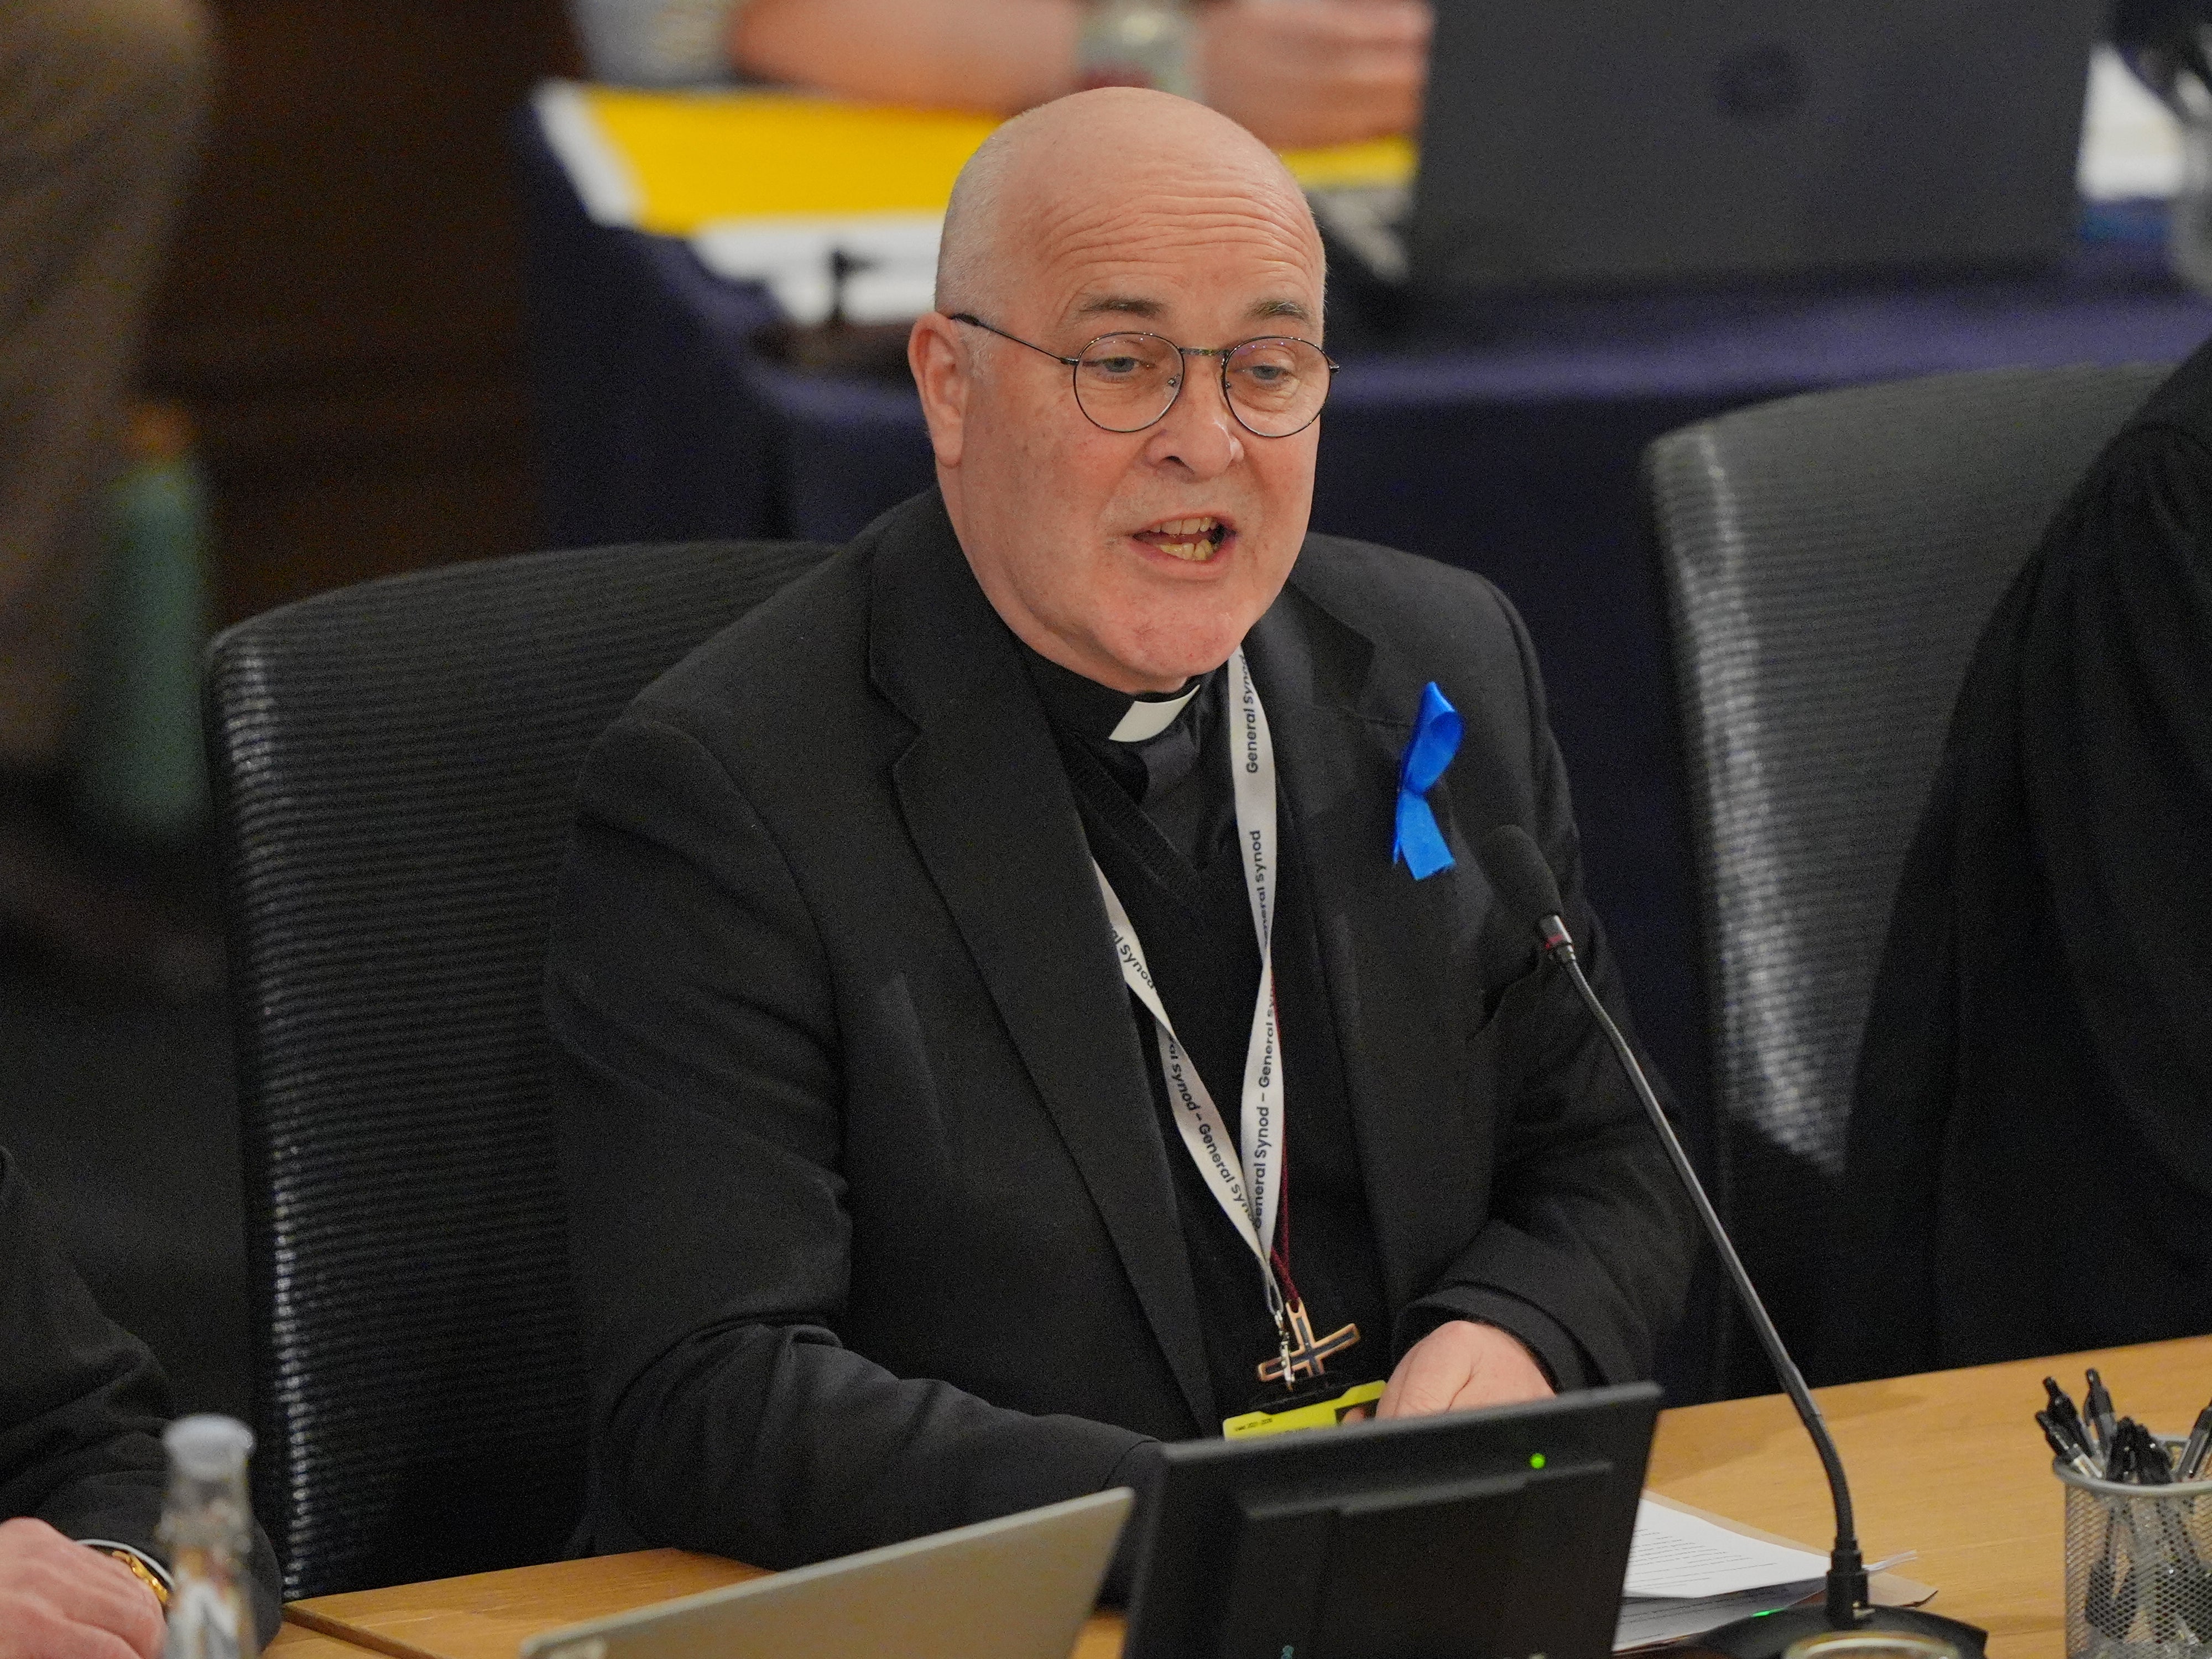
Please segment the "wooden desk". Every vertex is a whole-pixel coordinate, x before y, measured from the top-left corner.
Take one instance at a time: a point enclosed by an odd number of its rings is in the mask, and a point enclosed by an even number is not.
[[[1821,1390],[1820,1398],[1851,1474],[1862,1541],[1870,1559],[1917,1549],[1909,1575],[1939,1587],[1935,1608],[1989,1628],[1996,1659],[2063,1659],[2061,1492],[2032,1421],[2044,1374],[2060,1371],[2078,1395],[2081,1367],[2098,1365],[2124,1410],[2166,1431],[2185,1431],[2212,1389],[2212,1336],[2085,1355],[1921,1376]],[[539,1630],[757,1576],[753,1568],[680,1551],[656,1551],[313,1599],[292,1605],[276,1659],[360,1659],[362,1647],[401,1659],[513,1659],[521,1638]],[[1668,1411],[1660,1420],[1649,1484],[1676,1498],[1824,1549],[1832,1534],[1827,1498],[1817,1461],[1783,1395]],[[1121,1620],[1102,1613],[1086,1626],[1074,1659],[1115,1659]]]

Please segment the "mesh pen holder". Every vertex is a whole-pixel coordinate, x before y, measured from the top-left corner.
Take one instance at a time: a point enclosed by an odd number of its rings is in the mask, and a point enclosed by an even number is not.
[[[2154,1487],[2092,1479],[2054,1461],[2053,1470],[2065,1485],[2066,1650],[2069,1659],[2178,1659],[2197,1654],[2212,1658],[2212,1480]],[[2181,1443],[2161,1436],[2170,1451]]]

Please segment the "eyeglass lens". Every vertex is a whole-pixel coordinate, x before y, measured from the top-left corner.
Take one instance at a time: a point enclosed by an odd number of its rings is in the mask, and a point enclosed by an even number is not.
[[[1182,351],[1163,337],[1142,332],[1104,336],[1087,346],[1074,371],[1075,396],[1085,414],[1097,425],[1112,431],[1134,431],[1151,425],[1167,412],[1180,389],[1185,365]],[[1262,338],[1243,343],[1229,353],[1222,374],[1231,408],[1240,422],[1259,436],[1287,436],[1312,422],[1328,392],[1329,371],[1324,354],[1309,343],[1288,338]]]

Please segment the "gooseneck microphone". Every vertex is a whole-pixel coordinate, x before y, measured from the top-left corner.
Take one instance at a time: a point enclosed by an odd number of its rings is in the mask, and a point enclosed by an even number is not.
[[[1967,1659],[1983,1655],[1987,1633],[1971,1625],[1908,1608],[1874,1607],[1868,1601],[1868,1577],[1856,1533],[1853,1509],[1844,1468],[1820,1411],[1775,1327],[1632,1049],[1587,980],[1561,913],[1564,908],[1556,879],[1534,841],[1518,825],[1505,823],[1486,833],[1476,848],[1480,864],[1508,915],[1524,920],[1535,933],[1546,955],[1563,968],[1618,1059],[1693,1206],[1736,1295],[1818,1453],[1829,1485],[1837,1528],[1822,1604],[1742,1619],[1696,1638],[1694,1646],[1739,1659],[1775,1659],[1795,1641],[1826,1631],[1907,1632],[1948,1641]]]

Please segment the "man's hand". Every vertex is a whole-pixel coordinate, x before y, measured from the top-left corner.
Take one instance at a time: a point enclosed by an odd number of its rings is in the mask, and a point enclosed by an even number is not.
[[[0,1659],[159,1659],[165,1637],[165,1618],[154,1594],[118,1560],[70,1540],[40,1520],[17,1517],[0,1523]]]
[[[1463,1320],[1442,1324],[1413,1346],[1398,1364],[1379,1403],[1378,1416],[1382,1419],[1435,1414],[1549,1397],[1555,1392],[1531,1353],[1517,1339],[1498,1328]]]
[[[1199,96],[1274,148],[1294,148],[1353,141],[1407,131],[1419,124],[1432,17],[1426,0],[1218,0],[1197,9],[1194,65]]]

